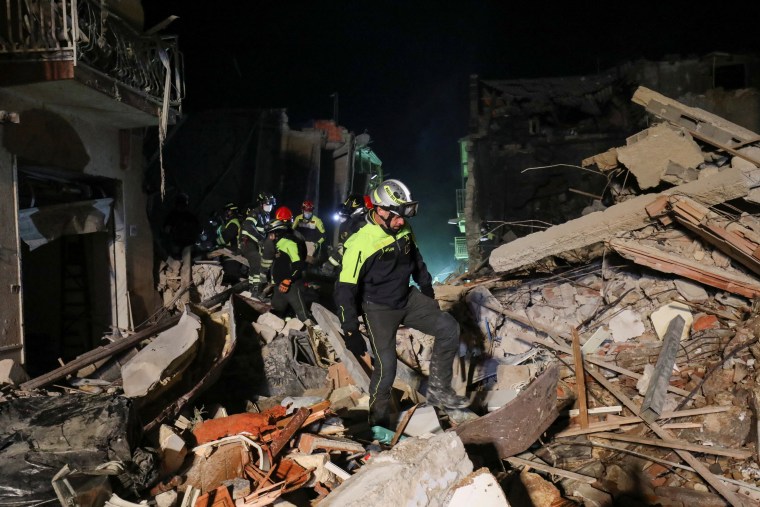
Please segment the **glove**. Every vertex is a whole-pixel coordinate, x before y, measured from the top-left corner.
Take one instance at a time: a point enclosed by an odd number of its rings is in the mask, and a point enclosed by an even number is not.
[[[330,261],[326,261],[321,267],[321,274],[325,276],[330,276],[334,275],[336,270],[337,270],[337,267],[333,265]]]
[[[366,352],[366,344],[363,337],[359,331],[350,331],[346,330],[343,338],[346,345],[346,348],[358,358]]]
[[[282,294],[287,293],[290,289],[292,281],[291,279],[284,279],[279,285],[279,290]]]

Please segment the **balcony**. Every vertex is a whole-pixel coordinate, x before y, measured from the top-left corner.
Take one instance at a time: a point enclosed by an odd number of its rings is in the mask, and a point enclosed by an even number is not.
[[[459,237],[454,237],[454,255],[455,259],[460,260],[465,260],[469,258],[467,247],[466,237],[463,236]]]
[[[179,115],[184,94],[183,64],[176,37],[140,34],[108,9],[106,3],[93,0],[0,0],[0,87],[8,88],[55,107],[73,109],[81,116],[94,115],[96,121],[111,123],[124,129],[158,124],[161,107],[166,107],[170,123],[174,123]]]

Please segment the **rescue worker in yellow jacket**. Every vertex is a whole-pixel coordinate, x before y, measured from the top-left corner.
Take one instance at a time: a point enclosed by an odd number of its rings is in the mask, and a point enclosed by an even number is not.
[[[354,194],[350,194],[337,212],[337,218],[340,222],[338,233],[338,241],[327,260],[322,266],[321,273],[326,276],[335,276],[340,267],[344,249],[344,245],[348,238],[366,224],[366,214],[372,207],[371,201],[368,195]]]
[[[431,276],[419,251],[408,219],[416,214],[418,203],[412,199],[409,189],[400,180],[390,179],[383,182],[369,194],[374,208],[367,215],[367,224],[346,240],[341,270],[335,291],[335,299],[347,348],[358,357],[366,351],[366,344],[359,330],[359,312],[363,310],[363,317],[374,356],[374,361],[370,384],[370,424],[390,427],[391,393],[396,371],[396,333],[399,325],[403,324],[435,337],[430,367],[430,373],[426,397],[428,404],[445,408],[463,408],[469,406],[470,400],[456,394],[451,386],[454,359],[459,346],[460,324],[448,313],[442,312],[434,298]],[[419,285],[419,289],[410,285],[410,277]],[[361,303],[361,309],[357,307],[357,296]]]
[[[281,207],[276,212],[275,219],[267,224],[265,229],[267,236],[262,248],[261,276],[262,280],[270,279],[275,284],[271,301],[272,309],[283,317],[287,315],[289,308],[293,310],[297,318],[303,322],[310,318],[310,313],[308,309],[313,300],[306,289],[303,274],[306,264],[306,244],[292,229],[292,213],[287,207]]]
[[[326,231],[322,220],[314,214],[314,203],[308,199],[302,202],[302,213],[296,216],[293,225],[293,230],[300,233],[306,241],[307,251],[307,261],[311,264],[316,264],[319,260],[321,251],[326,238]]]

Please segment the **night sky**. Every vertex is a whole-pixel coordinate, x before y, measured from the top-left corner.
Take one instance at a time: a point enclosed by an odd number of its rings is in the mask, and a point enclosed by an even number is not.
[[[457,140],[468,133],[468,75],[479,74],[482,78],[511,79],[590,74],[636,58],[661,59],[667,55],[698,56],[714,51],[759,52],[760,42],[755,25],[760,9],[754,1],[751,10],[713,4],[710,9],[702,9],[693,2],[660,2],[650,7],[641,2],[565,2],[557,8],[554,3],[471,0],[458,2],[406,1],[295,1],[193,2],[186,0],[145,0],[146,29],[172,13],[180,17],[164,32],[177,34],[184,57],[187,94],[183,107],[186,112],[228,107],[287,108],[291,128],[305,127],[311,119],[333,118],[333,93],[338,93],[338,123],[358,134],[367,130],[387,176],[399,178],[411,187],[414,197],[420,201],[420,213],[412,222],[431,273],[445,275],[453,266],[453,237],[458,231],[446,221],[456,216],[455,189],[461,187]]]

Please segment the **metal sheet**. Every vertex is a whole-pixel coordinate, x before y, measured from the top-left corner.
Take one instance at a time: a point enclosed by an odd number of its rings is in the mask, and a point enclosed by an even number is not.
[[[494,446],[501,459],[521,453],[531,446],[558,416],[557,403],[557,384],[559,377],[559,367],[555,364],[547,369],[513,400],[497,410],[474,420],[463,423],[454,429],[465,445],[474,444],[489,444]]]

